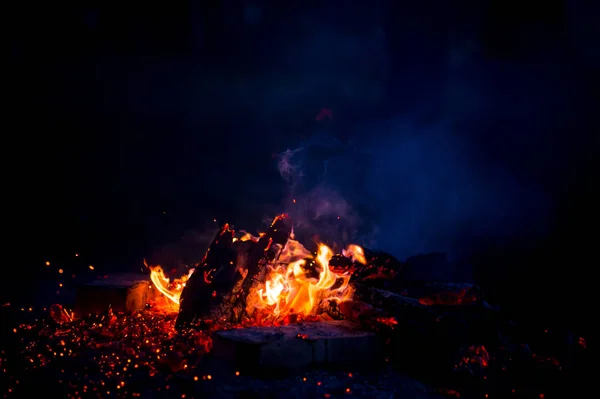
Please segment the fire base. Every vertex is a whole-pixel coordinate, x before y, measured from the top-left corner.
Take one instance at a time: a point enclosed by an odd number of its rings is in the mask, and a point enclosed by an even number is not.
[[[315,366],[355,366],[371,364],[377,361],[381,352],[380,340],[374,333],[358,330],[354,324],[344,321],[326,321],[328,322],[305,323],[276,327],[255,327],[222,331],[216,333],[213,339],[213,352],[216,357],[224,361],[231,362],[241,369],[257,371],[261,370],[278,369],[292,370]]]

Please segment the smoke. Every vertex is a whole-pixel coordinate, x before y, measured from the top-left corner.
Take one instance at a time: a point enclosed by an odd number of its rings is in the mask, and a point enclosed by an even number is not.
[[[332,246],[343,245],[352,242],[361,242],[361,219],[358,212],[353,205],[336,190],[326,179],[328,163],[334,158],[314,159],[314,153],[310,151],[312,147],[301,147],[294,150],[289,149],[279,154],[277,163],[280,174],[288,187],[283,206],[286,212],[292,216],[296,235],[302,242],[315,241],[324,242]]]
[[[279,172],[288,187],[284,208],[294,219],[297,231],[306,236],[318,235],[320,239],[338,244],[353,242],[392,253],[402,259],[419,253],[446,252],[453,256],[460,256],[477,250],[477,246],[505,240],[533,239],[541,237],[548,226],[548,216],[553,205],[549,195],[537,184],[530,180],[516,178],[506,162],[489,158],[472,136],[466,136],[442,122],[428,126],[421,126],[405,117],[385,122],[375,122],[362,128],[371,133],[362,135],[358,144],[344,149],[342,153],[322,158],[316,157],[309,146],[283,152],[278,157]]]
[[[546,220],[553,202],[540,186],[529,181],[517,179],[503,162],[486,158],[486,154],[474,145],[472,137],[468,139],[442,124],[425,128],[393,123],[386,129],[394,132],[380,137],[369,144],[373,154],[370,166],[364,176],[363,184],[350,198],[363,196],[365,205],[375,214],[382,231],[377,238],[378,246],[402,258],[416,254],[441,251],[455,256],[475,251],[482,242],[501,241],[508,237],[533,239],[541,237],[547,226]]]
[[[292,151],[293,150],[288,149],[284,152],[278,154],[278,169],[281,176],[284,180],[289,186],[292,192],[298,182],[303,176],[301,168],[303,164],[298,159],[297,154],[303,150],[303,148],[299,148]]]
[[[211,242],[219,229],[216,223],[212,222],[207,222],[203,229],[193,229],[185,231],[178,241],[170,242],[156,248],[148,257],[149,264],[156,265],[161,265],[167,273],[173,272],[176,277],[185,272],[186,268],[200,262]]]
[[[429,251],[447,251],[453,254],[467,253],[485,241],[502,240],[506,237],[541,237],[552,204],[539,177],[567,180],[567,165],[574,155],[565,156],[565,148],[575,147],[574,133],[562,134],[564,143],[552,144],[551,132],[569,125],[568,111],[582,109],[567,86],[568,74],[554,62],[522,63],[481,59],[479,41],[474,20],[470,29],[453,28],[458,44],[445,42],[447,34],[435,34],[421,26],[394,24],[364,17],[362,11],[345,15],[363,21],[363,29],[350,32],[326,18],[290,18],[281,29],[295,30],[293,35],[280,34],[257,70],[234,79],[225,74],[203,75],[202,86],[211,84],[212,90],[193,90],[193,120],[228,115],[231,109],[242,109],[257,121],[240,118],[247,127],[243,133],[236,131],[238,146],[222,145],[229,158],[248,160],[248,153],[258,154],[264,164],[254,163],[242,173],[213,169],[223,156],[217,151],[202,157],[207,176],[201,184],[188,175],[181,185],[203,187],[194,194],[199,204],[206,196],[206,186],[224,195],[216,203],[233,203],[227,211],[258,217],[264,213],[269,223],[274,215],[285,210],[293,216],[299,232],[340,243],[348,241],[385,250],[401,258]],[[300,142],[299,136],[313,133],[315,115],[321,107],[331,107],[336,116],[333,130],[342,130],[352,125],[356,143],[354,148],[341,148],[341,142]],[[292,148],[278,155],[275,167],[268,165],[271,148],[254,142],[257,136],[279,141],[274,132],[286,132],[282,145]],[[315,155],[315,148],[344,150],[339,154]],[[189,169],[196,167],[197,155],[191,151],[187,158]],[[256,225],[236,218],[240,228],[251,229]],[[186,148],[200,148],[204,143],[188,140]],[[286,188],[283,203],[279,202],[281,181]],[[135,87],[151,86],[149,78]],[[169,70],[166,76],[179,76]],[[266,210],[265,204],[278,204]]]

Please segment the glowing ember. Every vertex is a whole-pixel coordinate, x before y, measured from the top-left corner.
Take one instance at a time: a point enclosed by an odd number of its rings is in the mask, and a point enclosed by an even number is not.
[[[69,390],[68,397],[116,397],[141,397],[150,389],[168,389],[170,374],[177,373],[188,378],[201,371],[196,366],[201,358],[211,349],[211,339],[207,332],[190,332],[184,335],[174,333],[174,315],[151,311],[145,311],[129,316],[122,314],[114,314],[110,309],[102,314],[74,320],[69,312],[59,305],[52,305],[48,311],[50,317],[43,323],[22,324],[13,330],[24,348],[12,366],[27,373],[33,373],[50,366],[60,371],[55,384]],[[144,376],[163,378],[153,386],[141,386],[137,381]],[[9,390],[19,388],[19,381],[11,381],[12,385]]]
[[[97,314],[76,318],[73,312],[58,304],[52,305],[41,313],[31,307],[21,306],[18,321],[3,338],[4,345],[0,350],[0,383],[5,397],[36,397],[32,392],[42,386],[45,391],[69,398],[96,397],[222,397],[221,392],[248,381],[247,387],[239,397],[268,397],[272,393],[274,381],[265,382],[263,391],[256,391],[256,381],[234,368],[215,369],[214,357],[204,355],[212,350],[212,333],[217,330],[243,327],[245,323],[235,324],[219,321],[202,320],[208,328],[175,331],[176,313],[182,291],[193,271],[173,281],[165,275],[161,266],[148,266],[153,287],[160,293],[154,300],[154,304],[134,313],[113,312],[112,306]],[[363,296],[357,283],[359,293],[355,301],[349,301],[355,292],[349,281],[353,268],[360,269],[359,264],[333,270],[328,262],[336,263],[332,250],[322,243],[314,254],[292,238],[283,246],[276,244],[275,258],[266,265],[268,272],[264,282],[258,283],[250,290],[246,305],[256,320],[281,321],[285,319],[309,320],[318,313],[320,303],[328,301],[345,302],[340,307],[357,305],[374,310],[374,306],[360,301]],[[566,348],[569,352],[565,359],[530,352],[527,345],[514,345],[507,339],[499,346],[472,345],[462,349],[454,367],[462,381],[465,376],[488,381],[488,375],[499,376],[492,382],[502,381],[505,392],[533,392],[542,399],[544,394],[529,385],[528,378],[516,385],[513,377],[519,373],[506,372],[508,366],[518,361],[519,369],[539,365],[554,376],[573,361],[573,355],[582,355],[587,345],[585,338],[579,337]],[[424,327],[441,322],[434,309],[422,305],[468,305],[472,292],[462,288],[451,292],[418,299],[403,297],[402,303],[420,302],[418,319],[414,319],[407,304],[397,315],[399,320],[375,312],[370,315],[379,323],[377,330],[386,341],[386,347],[394,349],[396,340],[411,337],[405,345],[417,347],[419,353],[428,350],[429,341],[420,336],[439,338],[439,330],[424,334]],[[292,384],[301,384],[298,393],[301,397],[335,397],[348,394],[358,397],[379,397],[365,381],[353,384],[350,379],[357,380],[357,374],[348,373],[344,378],[348,385],[335,384],[334,395],[327,391],[333,387],[321,378],[295,378]],[[355,263],[366,263],[362,247],[350,245],[341,253]],[[437,389],[438,393],[455,398],[463,394],[453,388]],[[406,330],[417,324],[419,333],[393,335],[391,329]],[[14,304],[0,304],[4,315],[16,316]],[[255,242],[259,239],[243,232],[237,240]],[[281,397],[288,397],[291,383],[284,382]],[[466,391],[483,384],[473,384],[471,379],[464,379]],[[297,337],[303,340],[311,339],[309,334],[299,333]],[[69,270],[58,269],[59,273],[69,274]],[[479,397],[495,397],[484,392]],[[331,381],[341,381],[341,377],[332,377]],[[397,388],[389,390],[397,396]],[[374,302],[384,304],[372,296]],[[36,384],[22,383],[36,380]],[[552,333],[545,330],[544,336]]]
[[[488,366],[490,360],[490,356],[486,348],[482,345],[472,345],[464,351],[464,352],[457,367],[469,368],[467,369],[471,370],[474,365],[484,368]]]

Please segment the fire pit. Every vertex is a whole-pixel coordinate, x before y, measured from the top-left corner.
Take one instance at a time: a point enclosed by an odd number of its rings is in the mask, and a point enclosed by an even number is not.
[[[226,223],[216,235],[201,262],[188,273],[171,281],[159,266],[147,265],[151,276],[110,276],[78,286],[74,313],[60,305],[50,306],[43,315],[23,311],[10,334],[13,344],[5,347],[2,358],[4,395],[19,397],[33,396],[31,377],[47,390],[68,397],[394,397],[474,397],[509,396],[545,398],[557,393],[565,373],[571,373],[587,355],[585,338],[546,331],[528,332],[536,342],[554,342],[550,345],[537,345],[538,353],[522,339],[524,332],[484,301],[478,287],[464,283],[406,281],[402,276],[406,265],[387,254],[349,245],[338,253],[322,243],[312,252],[295,239],[290,217],[279,214],[267,231],[256,236],[233,230]],[[14,312],[9,305],[2,312]]]
[[[225,224],[210,245],[203,259],[193,272],[171,284],[159,266],[150,267],[152,281],[160,292],[170,300],[172,309],[179,309],[176,326],[180,331],[198,324],[237,325],[279,325],[302,321],[319,321],[323,303],[339,304],[352,298],[355,289],[348,283],[352,275],[349,270],[336,273],[331,262],[334,255],[331,249],[323,244],[319,245],[317,253],[313,254],[294,238],[288,215],[281,215],[276,217],[267,232],[255,237],[247,233],[238,234]],[[355,261],[366,264],[362,248],[351,244],[344,252],[350,259],[348,265]]]

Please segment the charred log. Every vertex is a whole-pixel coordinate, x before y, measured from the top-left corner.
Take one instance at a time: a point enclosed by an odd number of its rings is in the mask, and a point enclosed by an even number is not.
[[[363,301],[384,310],[389,313],[395,314],[399,312],[406,311],[406,309],[424,309],[425,307],[420,303],[418,299],[398,294],[390,291],[369,286],[369,285],[361,283],[356,283],[352,285],[355,287],[354,299]]]
[[[399,287],[402,276],[403,266],[401,262],[391,255],[383,252],[364,249],[364,264],[354,257],[349,257],[342,254],[335,255],[330,261],[330,266],[332,270],[338,273],[350,272],[352,275],[352,281],[362,283],[371,286],[393,290]]]
[[[442,322],[449,321],[462,325],[474,325],[481,324],[493,311],[487,303],[481,300],[475,287],[468,285],[452,286],[456,291],[438,291],[434,294],[423,298],[415,298],[395,293],[356,282],[354,300],[365,303],[382,312],[384,317],[394,318],[399,325],[414,325],[425,326],[431,323],[437,324]],[[344,312],[343,302],[340,306],[342,315],[348,317]],[[432,303],[432,297],[441,301]],[[383,315],[377,314],[378,318]],[[436,285],[437,290],[441,288]],[[449,288],[445,285],[441,286]]]
[[[237,253],[233,246],[234,231],[230,229],[228,224],[224,224],[211,243],[204,257],[188,281],[180,297],[180,308],[175,327],[180,330],[188,327],[197,321],[212,314],[217,307],[223,294],[233,288],[231,284],[243,277],[235,267],[235,261],[237,257]]]
[[[354,321],[366,328],[378,331],[387,338],[391,348],[390,352],[399,362],[408,362],[412,365],[419,364],[425,368],[430,366],[432,360],[443,362],[453,358],[458,350],[475,342],[493,345],[498,345],[498,327],[491,309],[482,302],[464,303],[451,306],[432,306],[416,299],[359,283],[355,285],[356,290],[353,301],[342,302],[338,307],[339,315],[348,320]]]
[[[256,240],[239,240],[235,238],[235,231],[229,228],[227,224],[220,230],[211,244],[199,266],[189,280],[181,295],[179,313],[175,327],[180,330],[192,326],[200,321],[216,321],[230,323],[240,323],[246,315],[246,299],[252,287],[258,282],[264,282],[267,270],[267,266],[278,254],[289,238],[291,230],[287,215],[281,215],[276,217],[267,232]]]
[[[380,324],[385,324],[391,326],[407,321],[415,322],[432,318],[432,313],[428,307],[420,303],[418,299],[411,298],[388,291],[359,283],[354,284],[355,289],[354,298],[352,301],[343,302],[338,305],[340,315],[345,318],[353,321],[370,328],[376,327]]]
[[[403,303],[409,302],[426,306],[455,306],[481,304],[485,306],[479,287],[468,283],[453,283],[439,282],[425,283],[417,285],[402,286],[399,281],[395,288],[399,290],[399,292],[389,289],[384,289],[374,286],[367,280],[366,282],[362,281],[355,283],[356,293],[356,297],[376,306],[382,301],[399,301]]]
[[[225,307],[231,309],[231,321],[235,323],[240,323],[246,318],[250,316],[250,311],[246,309],[246,300],[252,288],[259,284],[264,283],[267,277],[268,265],[275,260],[289,239],[292,231],[292,227],[290,221],[289,216],[283,214],[276,217],[273,221],[267,232],[260,238],[249,254],[245,275],[243,280],[230,295],[224,303]]]

